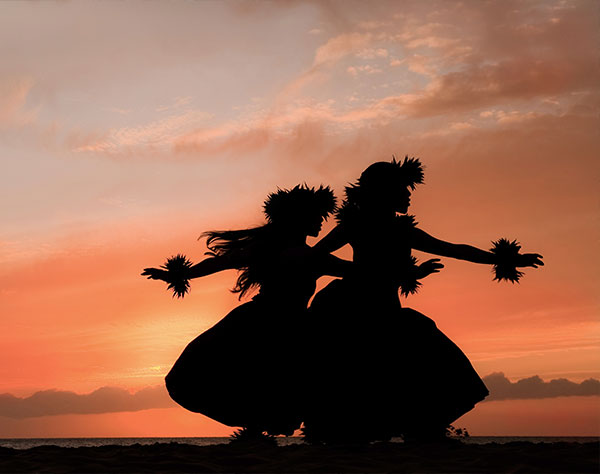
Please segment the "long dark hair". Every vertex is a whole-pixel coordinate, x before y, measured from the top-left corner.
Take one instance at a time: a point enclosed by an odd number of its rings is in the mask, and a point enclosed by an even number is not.
[[[239,271],[238,277],[235,285],[231,291],[239,294],[240,299],[251,290],[260,286],[262,282],[260,267],[274,250],[273,245],[278,245],[278,240],[275,235],[273,224],[268,223],[261,226],[240,230],[210,231],[203,233],[200,237],[206,237],[206,245],[209,250],[206,255],[217,257],[224,257],[229,259]]]
[[[205,237],[208,250],[207,255],[228,258],[240,272],[232,292],[239,293],[240,299],[251,290],[260,287],[281,250],[288,245],[285,236],[293,227],[293,223],[300,219],[317,216],[326,219],[336,208],[336,199],[331,189],[327,186],[321,186],[316,189],[303,184],[290,189],[279,189],[274,193],[269,194],[264,204],[263,210],[268,222],[263,225],[241,230],[209,231],[202,234],[200,238]]]

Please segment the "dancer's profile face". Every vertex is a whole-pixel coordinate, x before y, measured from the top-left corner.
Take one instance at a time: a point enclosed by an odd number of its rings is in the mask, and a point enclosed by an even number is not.
[[[297,215],[285,225],[286,231],[291,235],[306,237],[308,236],[317,237],[322,229],[323,217],[316,215]]]
[[[305,224],[305,229],[306,235],[313,237],[317,237],[321,231],[323,220],[322,216],[312,216],[314,217],[307,218]]]
[[[407,213],[410,205],[410,200],[411,192],[409,188],[405,186],[399,186],[394,183],[384,183],[378,188],[371,189],[368,195],[372,205],[379,209],[385,209],[400,213]]]
[[[395,211],[400,213],[404,213],[408,212],[408,209],[410,205],[410,201],[411,191],[406,187],[399,187],[396,191],[394,198],[394,203]]]

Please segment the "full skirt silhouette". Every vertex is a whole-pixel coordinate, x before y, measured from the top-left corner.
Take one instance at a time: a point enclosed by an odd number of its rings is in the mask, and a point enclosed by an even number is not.
[[[462,351],[440,331],[430,318],[410,308],[401,308],[396,289],[384,283],[346,279],[333,281],[316,295],[309,311],[314,337],[311,365],[313,369],[308,384],[306,397],[305,434],[316,441],[380,440],[396,436],[424,438],[443,435],[447,426],[472,408],[488,394],[488,390]]]
[[[259,296],[236,308],[215,325],[197,337],[187,346],[166,377],[166,385],[170,395],[175,401],[188,410],[203,414],[228,426],[252,428],[272,434],[292,434],[295,429],[299,428],[302,420],[298,388],[302,382],[299,376],[297,352],[300,319],[306,311],[294,311]]]

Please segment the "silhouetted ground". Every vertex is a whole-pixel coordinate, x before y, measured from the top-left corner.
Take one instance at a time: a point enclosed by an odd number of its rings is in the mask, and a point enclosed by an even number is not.
[[[338,447],[299,445],[280,447],[215,445],[201,447],[175,443],[147,445],[64,448],[45,446],[22,450],[0,448],[0,472],[118,472],[122,473],[169,472],[390,472],[530,473],[576,473],[599,472],[600,449],[598,443],[543,443],[516,442],[504,444],[489,444],[407,445],[391,443],[381,443],[368,446]]]

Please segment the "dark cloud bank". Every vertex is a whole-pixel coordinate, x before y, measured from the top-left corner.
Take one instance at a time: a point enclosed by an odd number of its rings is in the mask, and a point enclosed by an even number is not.
[[[52,415],[77,414],[95,414],[115,412],[137,411],[155,408],[163,408],[175,406],[163,386],[147,387],[133,394],[122,388],[110,387],[102,387],[88,394],[78,394],[68,391],[48,390],[37,392],[26,398],[19,398],[9,394],[0,394],[0,416],[15,418],[23,418]]]
[[[516,382],[510,382],[508,378],[502,373],[493,373],[483,378],[483,380],[491,393],[486,399],[486,401],[513,399],[537,399],[567,396],[600,396],[600,381],[590,378],[578,384],[563,378],[559,379],[554,379],[548,382],[544,382],[539,376],[534,376],[522,379]]]
[[[157,408],[166,408],[176,406],[169,397],[164,386],[149,387],[132,394],[126,390],[114,387],[104,387],[87,394],[77,394],[69,391],[47,390],[38,392],[29,397],[19,398],[9,394],[0,394],[0,416],[19,419],[42,416],[73,414],[95,414],[117,412],[138,411]],[[512,382],[502,373],[494,373],[482,378],[491,392],[486,401],[517,399],[536,399],[569,396],[600,396],[600,380],[588,379],[580,383],[575,383],[565,379],[556,379],[545,383],[538,375]]]

